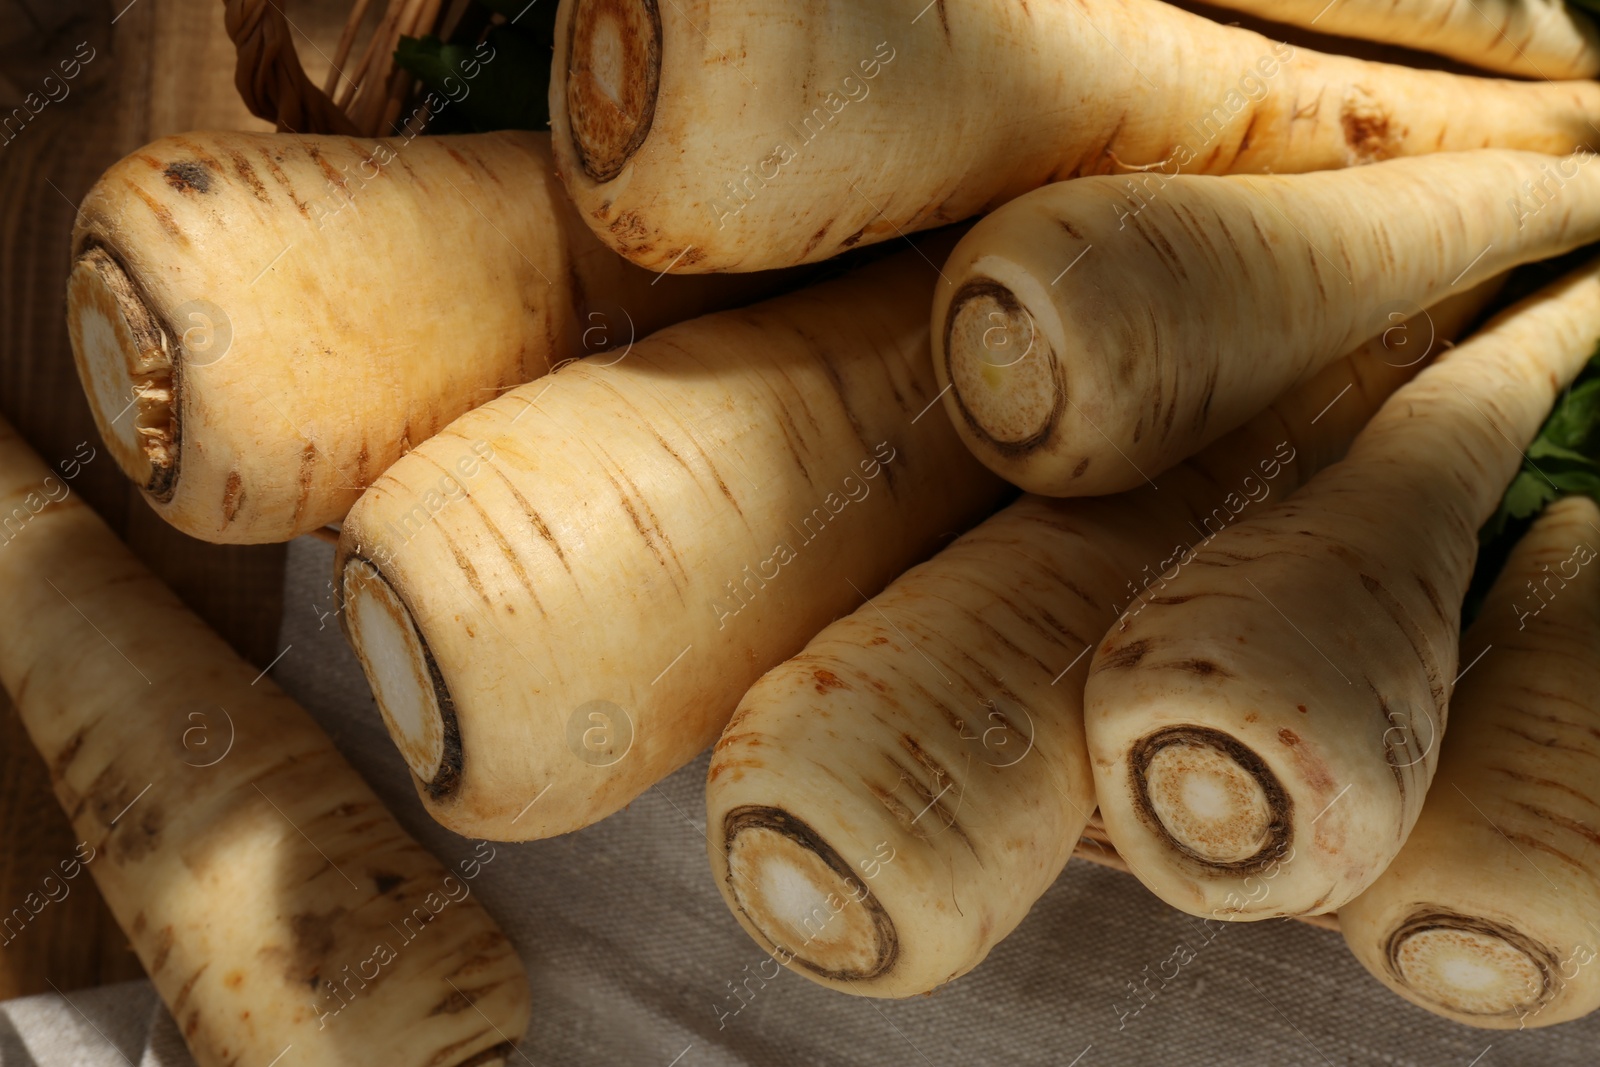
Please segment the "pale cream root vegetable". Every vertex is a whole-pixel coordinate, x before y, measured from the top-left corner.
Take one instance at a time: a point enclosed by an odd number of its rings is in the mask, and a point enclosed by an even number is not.
[[[529,1019],[529,987],[516,951],[472,895],[477,857],[449,871],[407,835],[308,715],[187,610],[8,427],[0,422],[0,587],[6,591],[7,624],[0,628],[0,677],[41,755],[81,844],[73,861],[83,860],[202,1067],[271,1063],[291,1045],[294,1064],[342,1067],[351,1063],[470,1067],[508,1062]]]
[[[1207,543],[1174,578],[1123,616],[1097,649],[1085,692],[1086,729],[1102,818],[1119,851],[1153,892],[1189,913],[1244,919],[1334,911],[1372,883],[1398,852],[1415,821],[1433,773],[1458,659],[1459,613],[1477,550],[1477,530],[1493,511],[1556,396],[1600,343],[1600,264],[1592,264],[1508,310],[1394,395],[1356,439],[1347,456],[1288,499],[1238,523]]]
[[[1457,1021],[1486,1028],[1538,1027],[1577,1018],[1600,1008],[1600,871],[1594,863],[1595,810],[1600,804],[1600,572],[1600,509],[1587,497],[1570,497],[1552,504],[1515,549],[1462,644],[1462,657],[1481,657],[1462,678],[1453,699],[1434,784],[1404,848],[1373,886],[1339,910],[1340,927],[1353,953],[1372,974],[1413,1003]]]
[[[1489,71],[1540,79],[1593,78],[1600,70],[1600,39],[1591,15],[1568,0],[1213,0],[1219,6],[1271,20],[1336,35],[1393,44],[1442,55]]]
[[[86,197],[75,229],[67,314],[77,364],[96,422],[116,461],[164,518],[193,537],[222,542],[282,541],[340,518],[369,481],[398,457],[465,411],[548,371],[553,364],[733,302],[767,287],[760,279],[659,280],[610,254],[577,218],[553,172],[547,135],[517,132],[388,140],[222,132],[164,138],[113,165]]]
[[[1297,49],[1151,0],[1079,0],[1073,4],[942,0],[933,5],[779,0],[562,0],[557,25],[550,114],[559,169],[585,219],[614,249],[643,266],[672,271],[752,270],[828,258],[847,248],[962,219],[1050,182],[1138,167],[1156,167],[1171,173],[1302,172],[1432,152],[1494,146],[1563,154],[1599,139],[1600,87],[1588,82],[1522,83],[1409,69]]]
[[[1047,495],[1089,495],[1137,486],[1260,410],[1285,389],[1374,335],[1393,310],[1426,307],[1451,290],[1523,263],[1563,252],[1600,237],[1600,168],[1588,167],[1592,153],[1559,159],[1507,150],[1394,161],[1340,172],[1290,176],[1179,177],[1138,184],[1110,176],[1060,183],[1017,200],[979,222],[958,245],[943,271],[933,310],[935,360],[947,410],[967,444],[988,466],[1023,488]]]
[[[769,672],[747,693],[716,748],[707,784],[708,847],[715,879],[737,919],[774,959],[823,984],[857,994],[895,997],[927,992],[974,967],[1014,928],[1063,868],[1095,804],[1082,721],[1082,689],[1092,647],[1142,581],[1149,584],[1193,542],[1291,489],[1341,453],[1367,416],[1420,365],[1431,338],[1452,336],[1489,297],[1491,286],[1464,294],[1336,363],[1204,453],[1164,475],[1159,486],[1109,498],[1066,501],[1026,496],[893,583],[870,603],[825,629],[799,655]]]
[[[915,250],[860,272],[746,309],[709,316],[656,333],[613,366],[576,363],[466,415],[382,475],[347,517],[338,559],[345,628],[431,814],[453,830],[491,838],[530,839],[578,829],[620,808],[715,740],[743,692],[763,671],[796,652],[819,630],[986,513],[999,500],[1003,486],[969,456],[937,409],[927,341],[926,305],[936,273]]]

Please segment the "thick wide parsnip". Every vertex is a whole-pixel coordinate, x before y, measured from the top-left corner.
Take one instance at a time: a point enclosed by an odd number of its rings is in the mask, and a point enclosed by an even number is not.
[[[1334,911],[1371,884],[1395,857],[1415,822],[1435,769],[1447,702],[1457,673],[1460,610],[1478,548],[1477,529],[1490,517],[1556,397],[1600,344],[1600,265],[1597,261],[1516,305],[1395,393],[1353,443],[1348,455],[1287,500],[1231,527],[1207,544],[1175,577],[1124,614],[1096,651],[1085,694],[1086,727],[1101,814],[1117,848],[1151,890],[1183,911],[1245,919]]]
[[[1079,176],[1152,168],[1169,173],[1290,173],[1336,168],[1400,156],[1492,146],[1564,154],[1599,140],[1600,87],[1586,81],[1534,84],[1410,69],[1303,50],[1151,0],[1082,0],[1032,3],[983,0],[829,3],[815,0],[561,0],[550,108],[558,167],[584,218],[617,251],[645,267],[680,272],[757,269],[825,259],[845,249],[968,217],[1043,185]]]
[[[1512,151],[1483,151],[1400,160],[1337,172],[1300,175],[1122,179],[1103,177],[1059,183],[1016,200],[977,223],[945,265],[933,311],[935,360],[946,409],[976,456],[1016,485],[1046,495],[1091,495],[1138,486],[1257,412],[1288,388],[1370,337],[1396,308],[1412,313],[1459,287],[1529,261],[1557,255],[1600,237],[1600,174],[1588,154],[1559,159]]]
[[[555,179],[547,135],[518,132],[389,140],[222,132],[164,138],[112,166],[85,198],[74,233],[67,317],[77,363],[97,424],[116,461],[162,517],[192,536],[216,542],[277,542],[340,519],[365,486],[389,464],[460,414],[568,359],[626,343],[661,326],[770,291],[771,279],[660,279],[619,259],[589,234]]]
[[[708,846],[716,882],[742,925],[774,958],[819,983],[854,994],[895,997],[927,992],[973,968],[1016,926],[1065,865],[1095,804],[1082,720],[1082,693],[1091,649],[1143,582],[1152,582],[1184,551],[1336,459],[1369,415],[1424,362],[1430,342],[1455,335],[1498,287],[1492,283],[1458,297],[1361,348],[1150,488],[1104,499],[1065,501],[1026,496],[891,584],[880,596],[823,631],[797,656],[766,674],[745,696],[716,749],[707,783]]]
[[[1437,775],[1406,844],[1378,881],[1339,911],[1340,927],[1351,950],[1373,975],[1410,1001],[1453,1020],[1484,1028],[1538,1027],[1582,1017],[1600,1005],[1600,869],[1595,862],[1595,810],[1600,801],[1600,624],[1600,507],[1584,496],[1554,502],[1515,549],[1461,646],[1463,657],[1477,657],[1452,697]]]
[[[338,561],[346,627],[392,733],[433,816],[456,831],[492,838],[534,839],[580,828],[620,808],[715,740],[744,691],[765,671],[995,506],[1003,485],[968,455],[935,404],[925,311],[937,274],[919,252],[910,251],[845,277],[742,310],[712,315],[660,331],[610,367],[578,362],[466,415],[382,475],[347,516]]]
[[[0,423],[0,588],[6,592],[7,623],[0,627],[0,677],[50,771],[56,794],[82,843],[71,862],[84,862],[202,1067],[271,1063],[293,1046],[286,1063],[332,1067],[361,1063],[439,1067],[479,1067],[510,1062],[529,1017],[529,987],[516,951],[470,893],[489,851],[449,871],[406,834],[307,714],[180,604],[4,423]]]

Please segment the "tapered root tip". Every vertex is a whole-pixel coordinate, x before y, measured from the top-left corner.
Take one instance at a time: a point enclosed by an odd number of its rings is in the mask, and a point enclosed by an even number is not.
[[[728,865],[728,885],[740,911],[773,947],[779,962],[793,961],[824,978],[840,981],[866,981],[888,972],[899,954],[895,925],[861,876],[807,824],[779,808],[746,806],[730,812],[724,820],[724,847]]]
[[[1291,837],[1290,800],[1278,779],[1255,752],[1227,734],[1206,727],[1186,726],[1163,729],[1142,739],[1129,754],[1134,800],[1145,822],[1178,851],[1202,865],[1219,871],[1242,872],[1263,868],[1287,856]]]
[[[408,766],[436,800],[452,791],[459,778],[462,752],[452,700],[425,641],[406,606],[378,568],[369,560],[353,557],[343,566],[342,587],[346,631],[371,687],[385,725]]]
[[[621,172],[651,131],[660,83],[662,48],[662,26],[656,0],[580,0],[571,18],[566,79],[566,102],[572,139],[584,172],[596,182],[611,181]]]
[[[956,404],[968,428],[1002,455],[1024,456],[1049,440],[1061,417],[1067,394],[1059,364],[1033,315],[1009,288],[988,279],[972,279],[963,284],[953,298],[946,314],[944,333],[945,370]]]
[[[1387,964],[1394,979],[1421,999],[1460,1016],[1516,1018],[1538,1010],[1556,994],[1558,954],[1512,927],[1481,918],[1425,908],[1414,913],[1391,934],[1386,945]]]
[[[122,266],[101,246],[88,249],[75,262],[68,285],[68,325],[75,361],[95,422],[115,461],[130,479],[161,503],[170,500],[177,484],[180,435],[172,341]]]

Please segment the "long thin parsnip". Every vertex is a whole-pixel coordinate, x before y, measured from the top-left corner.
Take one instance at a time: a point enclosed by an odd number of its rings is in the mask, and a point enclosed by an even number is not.
[[[1460,1022],[1487,1028],[1542,1026],[1577,1018],[1600,1008],[1600,928],[1600,869],[1593,858],[1600,793],[1600,571],[1600,507],[1587,497],[1572,497],[1554,503],[1518,544],[1462,644],[1462,657],[1477,657],[1453,696],[1436,778],[1404,848],[1372,887],[1339,909],[1340,928],[1353,953],[1373,975],[1413,1003]]]
[[[708,846],[716,882],[740,923],[774,958],[817,982],[854,994],[896,997],[927,992],[973,968],[1018,924],[1064,866],[1096,805],[1083,733],[1082,694],[1092,648],[1136,590],[1199,536],[1210,536],[1266,499],[1286,494],[1340,454],[1368,416],[1421,365],[1430,341],[1455,335],[1492,294],[1493,283],[1452,299],[1419,322],[1396,328],[1331,367],[1151,487],[1112,498],[1066,501],[1027,496],[898,579],[868,605],[825,629],[796,657],[769,672],[746,694],[716,749],[707,783]]]
[[[994,507],[1003,486],[968,455],[934,404],[925,309],[936,273],[915,251],[857,273],[743,310],[709,316],[656,333],[614,366],[577,363],[469,413],[391,468],[349,513],[337,558],[345,627],[424,801],[442,824],[479,837],[527,839],[578,829],[622,807],[715,740],[747,687],[828,624]]]
[[[562,0],[558,19],[550,111],[559,170],[587,222],[616,250],[644,267],[681,272],[748,270],[820,260],[855,246],[968,217],[1053,181],[1138,168],[1158,168],[1169,173],[1301,173],[1408,155],[1492,146],[1564,154],[1599,139],[1600,86],[1584,81],[1532,84],[1415,70],[1302,50],[1150,0],[1009,3],[986,0],[836,3],[802,0]]]
[[[164,138],[113,165],[86,197],[75,229],[67,314],[77,365],[98,426],[116,461],[162,517],[192,536],[219,542],[281,541],[341,518],[365,486],[394,460],[460,414],[572,357],[624,344],[661,326],[772,291],[770,279],[660,279],[618,259],[589,234],[554,177],[547,135],[513,132],[407,141],[220,132]]]
[[[1289,387],[1375,334],[1396,307],[1415,311],[1450,291],[1518,264],[1559,254],[1600,236],[1600,168],[1587,168],[1588,155],[1558,160],[1530,153],[1484,151],[1389,162],[1348,171],[1281,177],[1182,177],[1134,187],[1125,179],[1092,178],[1039,189],[986,217],[960,242],[944,269],[933,310],[935,359],[947,410],[967,444],[986,465],[1025,489],[1047,495],[1090,495],[1137,486],[1251,416]]]
[[[7,620],[0,628],[0,673],[82,844],[72,862],[84,862],[202,1067],[271,1063],[291,1047],[294,1064],[341,1067],[354,1063],[468,1067],[507,1063],[530,1017],[529,988],[518,954],[470,893],[485,854],[450,872],[407,835],[308,715],[180,604],[4,423],[0,423],[0,515],[5,518],[0,570]]]
[[[1085,692],[1086,726],[1101,813],[1117,848],[1152,891],[1184,911],[1243,919],[1334,911],[1372,883],[1399,851],[1417,817],[1436,765],[1446,706],[1458,669],[1459,610],[1471,575],[1480,525],[1490,516],[1556,396],[1600,344],[1600,266],[1597,261],[1510,309],[1394,395],[1353,443],[1348,456],[1287,500],[1224,531],[1124,616],[1098,647]]]
[[[1218,6],[1325,33],[1409,47],[1442,55],[1487,70],[1529,78],[1550,79],[1593,78],[1600,70],[1600,39],[1592,15],[1568,0],[1335,0],[1212,0]]]

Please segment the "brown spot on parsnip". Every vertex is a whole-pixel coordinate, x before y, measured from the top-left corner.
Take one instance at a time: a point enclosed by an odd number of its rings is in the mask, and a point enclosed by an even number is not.
[[[346,913],[344,907],[336,907],[324,914],[302,913],[294,915],[289,920],[290,944],[286,947],[275,947],[271,951],[280,958],[286,980],[293,983],[315,979],[322,974],[322,968],[327,963],[336,943],[335,931]]]
[[[200,965],[198,969],[190,975],[178,992],[171,1004],[171,1011],[175,1016],[181,1013],[186,1004],[195,984],[209,966],[209,962]],[[191,1023],[198,1015],[198,1009],[191,1017]]]
[[[249,160],[243,153],[236,150],[230,149],[227,153],[233,165],[235,174],[250,188],[254,197],[264,203],[270,202],[264,185],[257,174]]]
[[[1393,128],[1392,119],[1387,109],[1375,100],[1363,94],[1362,98],[1347,98],[1341,109],[1341,123],[1346,143],[1356,158],[1365,161],[1383,160],[1393,155],[1401,133]]]
[[[224,525],[231,523],[236,516],[242,504],[245,495],[242,484],[242,477],[237,469],[232,469],[226,479],[221,503]]]
[[[128,190],[145,203],[154,216],[157,222],[168,235],[186,245],[189,243],[177,225],[169,210],[142,188],[129,182],[125,184]]]
[[[1109,670],[1130,669],[1138,665],[1150,650],[1150,641],[1141,639],[1118,648],[1114,648],[1109,651],[1098,669]]]
[[[164,968],[174,941],[174,933],[172,925],[165,925],[158,933],[151,960],[151,973],[158,973]]]
[[[1278,737],[1280,741],[1287,746],[1293,747],[1299,744],[1301,740],[1299,736],[1293,731],[1287,728],[1281,728],[1278,732]]]
[[[169,185],[180,192],[205,194],[211,190],[211,177],[206,167],[197,161],[178,161],[170,164],[163,170],[163,176]]]
[[[1171,668],[1202,676],[1218,675],[1222,677],[1231,677],[1231,673],[1212,661],[1196,658],[1191,658],[1163,665]]]
[[[867,226],[864,226],[842,240],[839,246],[841,248],[848,248],[852,247],[860,241],[866,233]]]
[[[849,685],[840,679],[830,671],[819,668],[813,672],[816,691],[820,694],[824,694],[830,689],[850,689]]]

